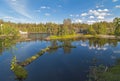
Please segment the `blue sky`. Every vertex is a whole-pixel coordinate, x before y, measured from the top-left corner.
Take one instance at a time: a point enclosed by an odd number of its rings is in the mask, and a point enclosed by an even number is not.
[[[69,18],[73,21],[72,22],[88,23],[92,23],[102,21],[107,21],[109,22],[113,20],[113,18],[118,17],[120,17],[120,0],[0,0],[0,19],[2,19],[6,21],[10,21],[18,23],[20,22],[23,23],[40,23],[38,22],[44,23],[49,22],[62,23],[65,18]]]

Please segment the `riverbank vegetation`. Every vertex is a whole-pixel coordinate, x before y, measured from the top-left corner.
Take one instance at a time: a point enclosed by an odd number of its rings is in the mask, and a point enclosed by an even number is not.
[[[117,59],[117,63],[113,66],[110,67],[102,65],[96,66],[94,66],[90,67],[89,76],[88,74],[89,80],[87,81],[120,81],[120,67],[119,62],[120,64],[120,59]]]
[[[0,22],[0,38],[2,39],[6,37],[10,37],[8,38],[12,37],[16,37],[20,34],[19,33],[18,29],[12,26],[11,27],[11,23],[8,24],[6,21],[4,24]]]
[[[23,68],[25,67],[23,67],[16,62],[18,62],[16,58],[16,56],[14,56],[11,62],[11,69],[15,75],[16,77],[16,79],[21,80],[23,80],[27,78],[28,72]]]
[[[114,22],[105,22],[107,21],[93,23],[93,24],[77,23],[72,23],[71,19],[65,19],[62,24],[51,23],[51,22],[43,24],[43,23],[36,24],[24,23],[26,24],[21,23],[17,23],[5,22],[1,20],[0,21],[1,26],[0,29],[0,36],[3,35],[10,35],[8,36],[12,35],[15,36],[19,34],[19,30],[23,31],[27,31],[29,33],[47,33],[51,35],[50,39],[51,38],[52,39],[67,38],[71,38],[76,37],[79,35],[77,34],[90,35],[95,35],[93,36],[100,35],[111,35],[120,36],[120,18],[116,18],[112,21]]]

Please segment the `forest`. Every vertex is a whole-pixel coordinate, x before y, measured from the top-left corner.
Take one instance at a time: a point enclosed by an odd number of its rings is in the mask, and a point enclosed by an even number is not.
[[[114,22],[105,22],[107,21],[92,23],[94,24],[78,23],[72,23],[71,19],[67,18],[69,19],[64,19],[63,24],[58,24],[49,22],[47,23],[41,23],[37,24],[29,23],[17,23],[9,22],[11,21],[6,22],[2,20],[0,20],[0,36],[3,35],[11,35],[15,36],[20,34],[19,33],[20,29],[21,31],[25,31],[29,33],[49,33],[51,35],[60,36],[69,35],[80,34],[78,33],[82,34],[86,34],[95,35],[99,34],[104,35],[114,35],[119,36],[120,34],[120,18],[116,17],[113,21]]]

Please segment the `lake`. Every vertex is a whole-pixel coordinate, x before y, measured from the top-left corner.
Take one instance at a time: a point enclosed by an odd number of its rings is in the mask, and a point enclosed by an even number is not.
[[[116,65],[116,60],[120,58],[120,43],[118,40],[114,40],[100,39],[90,38],[92,39],[83,39],[63,40],[50,40],[52,41],[38,40],[38,39],[30,41],[17,41],[17,42],[11,39],[5,39],[0,41],[0,81],[90,81],[90,76],[89,78],[91,68],[93,67],[104,66],[108,68]],[[17,78],[17,75],[15,75],[14,71],[11,70],[11,62],[14,56],[15,56],[18,62],[18,65],[20,62],[24,62],[26,59],[31,57],[35,55],[41,51],[43,49],[50,46],[50,47],[61,46],[59,45],[64,45],[63,47],[52,49],[39,56],[40,57],[23,67],[25,70],[27,74],[27,75],[24,79],[20,78]],[[73,47],[68,47],[70,46],[75,46]],[[99,81],[101,80],[97,80],[95,81]]]

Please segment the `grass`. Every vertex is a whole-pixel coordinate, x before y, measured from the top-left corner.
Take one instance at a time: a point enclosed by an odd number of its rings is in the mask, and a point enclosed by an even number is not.
[[[100,38],[113,39],[120,39],[120,37],[117,38],[112,35],[105,35],[95,34],[97,35],[85,34],[86,35],[82,34],[76,34],[72,35],[63,35],[61,36],[53,35],[47,38],[50,40],[61,39],[67,39],[80,38],[94,38],[92,37],[96,38]]]
[[[59,36],[55,35],[48,37],[51,39],[67,39],[76,38],[80,36],[80,34],[76,34],[72,35],[65,35]]]
[[[88,34],[85,35],[81,34],[75,34],[73,35],[66,35],[58,36],[54,35],[49,37],[49,39],[66,39],[79,38],[87,38],[96,37],[96,35],[92,35]]]
[[[37,54],[31,57],[20,63],[21,66],[25,66],[31,63],[42,55],[49,50],[51,49],[47,47],[47,48],[40,50],[42,51]]]
[[[23,67],[18,64],[17,65],[17,60],[15,56],[14,56],[11,63],[11,70],[13,71],[16,76],[16,78],[22,80],[27,78],[28,73],[27,72],[24,68],[25,67]]]

